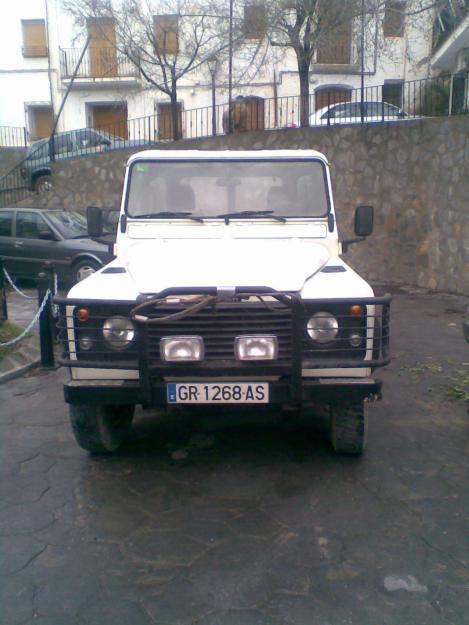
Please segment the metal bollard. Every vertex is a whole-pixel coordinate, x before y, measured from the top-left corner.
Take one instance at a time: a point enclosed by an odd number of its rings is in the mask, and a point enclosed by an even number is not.
[[[8,319],[7,296],[6,291],[5,278],[3,269],[4,269],[3,259],[0,257],[0,321],[7,321]]]
[[[55,368],[54,349],[54,332],[52,310],[53,275],[47,268],[38,274],[37,287],[38,285],[38,304],[41,305],[49,288],[50,292],[43,310],[39,318],[40,342],[41,362],[42,368],[51,369]]]

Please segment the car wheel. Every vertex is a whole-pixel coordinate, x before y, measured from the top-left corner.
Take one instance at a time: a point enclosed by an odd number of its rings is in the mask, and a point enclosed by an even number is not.
[[[86,404],[82,405],[69,405],[70,419],[75,439],[80,447],[93,453],[106,453],[116,451],[121,447],[129,432],[133,418],[134,410],[134,405],[103,405]]]
[[[42,175],[37,177],[34,183],[34,187],[35,191],[39,194],[48,192],[52,190],[53,186],[50,175]]]
[[[84,259],[79,262],[73,267],[72,278],[74,284],[80,282],[89,276],[95,273],[101,266],[95,261],[91,259]]]
[[[367,416],[365,412],[365,403],[362,401],[346,405],[331,405],[330,410],[330,439],[334,450],[338,453],[350,455],[358,455],[362,454],[366,446],[367,432]]]

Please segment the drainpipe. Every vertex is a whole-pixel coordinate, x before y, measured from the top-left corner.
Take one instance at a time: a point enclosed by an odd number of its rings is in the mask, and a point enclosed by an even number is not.
[[[76,77],[85,53],[88,47],[91,40],[91,35],[89,35],[87,39],[76,66],[65,94],[62,100],[59,110],[55,119],[51,134],[49,140],[49,148],[50,160],[53,161],[55,160],[55,155],[54,151],[53,138],[62,112],[66,101],[74,81]]]

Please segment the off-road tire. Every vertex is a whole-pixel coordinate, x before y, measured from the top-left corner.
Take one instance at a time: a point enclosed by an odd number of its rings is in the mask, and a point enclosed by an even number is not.
[[[102,267],[95,260],[91,259],[84,259],[74,264],[72,270],[72,277],[73,285],[83,280],[90,275],[91,275],[100,269]]]
[[[366,446],[367,434],[367,416],[365,412],[365,403],[362,401],[357,403],[338,405],[331,405],[330,410],[330,438],[332,446],[335,452],[350,455],[358,455],[362,454]]]
[[[74,435],[78,445],[84,449],[93,453],[107,453],[115,451],[120,448],[127,436],[131,426],[134,410],[134,405],[101,405],[85,404],[83,405],[70,405],[70,419]]]
[[[39,194],[47,193],[52,190],[53,186],[50,175],[40,175],[35,179],[34,184],[34,190]]]

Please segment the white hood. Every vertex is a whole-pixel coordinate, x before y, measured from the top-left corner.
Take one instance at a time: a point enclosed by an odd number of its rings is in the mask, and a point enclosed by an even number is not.
[[[229,239],[183,240],[165,239],[138,243],[127,250],[127,270],[139,293],[158,293],[167,288],[190,287],[269,287],[279,291],[301,291],[306,280],[321,269],[329,260],[329,252],[326,247],[317,241],[292,239]]]

